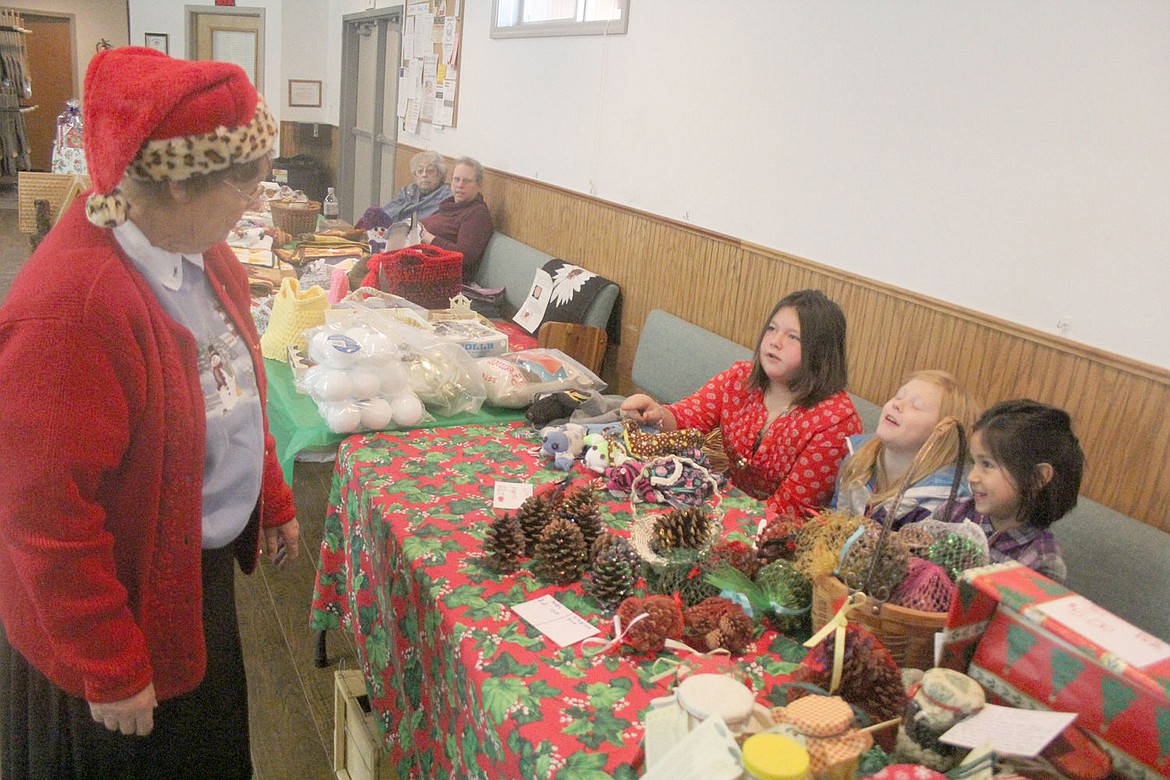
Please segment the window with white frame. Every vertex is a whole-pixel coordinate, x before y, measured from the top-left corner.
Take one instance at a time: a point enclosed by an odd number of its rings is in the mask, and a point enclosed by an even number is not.
[[[627,30],[629,0],[494,0],[491,38],[546,36],[606,34],[624,34]]]

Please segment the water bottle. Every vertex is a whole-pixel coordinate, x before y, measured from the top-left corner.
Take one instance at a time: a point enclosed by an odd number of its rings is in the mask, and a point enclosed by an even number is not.
[[[333,187],[329,187],[322,204],[322,214],[325,219],[337,219],[339,211],[337,198]]]

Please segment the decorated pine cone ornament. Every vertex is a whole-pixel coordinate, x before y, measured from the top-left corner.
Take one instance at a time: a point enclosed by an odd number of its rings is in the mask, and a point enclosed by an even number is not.
[[[643,561],[628,539],[607,530],[601,533],[594,541],[591,548],[591,557],[594,562],[605,552],[611,549],[615,549],[630,562],[631,570],[636,576],[641,576]]]
[[[901,716],[907,700],[900,669],[890,653],[871,631],[850,623],[846,628],[844,653],[840,683],[836,690],[830,691],[865,711],[873,723],[880,723]],[[794,681],[811,683],[825,690],[830,690],[832,681],[836,632],[832,632],[810,650],[803,663],[793,674]],[[808,692],[795,686],[789,689],[789,700],[799,698]]]
[[[629,597],[620,604],[616,614],[620,618],[622,629],[627,631],[623,639],[625,646],[638,653],[645,654],[656,654],[664,648],[666,639],[682,640],[684,621],[681,607],[674,598],[663,595],[651,595],[643,598]],[[643,612],[648,616],[635,621]]]
[[[535,493],[523,502],[516,512],[516,517],[521,527],[525,540],[525,553],[530,556],[534,555],[537,543],[546,526],[557,516],[557,505],[559,501],[559,496],[553,494]]]
[[[740,605],[724,598],[712,596],[684,610],[684,637],[692,647],[703,652],[709,652],[723,648],[734,655],[741,654],[750,647],[754,634],[754,623]]]
[[[671,510],[660,515],[655,519],[651,547],[653,551],[660,554],[681,548],[699,549],[706,544],[716,526],[716,522],[711,513],[704,505]]]
[[[483,547],[486,565],[498,572],[507,573],[515,572],[519,567],[519,561],[525,554],[525,537],[519,521],[514,513],[506,513],[496,517],[489,523]]]
[[[573,522],[580,528],[586,544],[591,546],[605,528],[600,509],[600,499],[597,486],[595,481],[590,481],[580,488],[565,495],[558,510],[559,515]]]
[[[947,572],[953,582],[957,582],[965,569],[986,565],[989,561],[985,548],[978,540],[959,534],[946,534],[930,545],[921,557],[940,566]]]
[[[945,612],[949,610],[951,600],[956,588],[945,569],[931,562],[913,555],[909,560],[907,576],[895,589],[889,600],[890,604],[925,612]]]
[[[532,566],[534,573],[539,577],[547,581],[562,585],[577,581],[589,565],[588,551],[580,530],[575,524],[563,518],[556,517],[546,526],[537,543]]]
[[[589,574],[584,585],[584,590],[597,601],[606,611],[612,611],[626,598],[632,594],[638,577],[632,561],[616,544],[603,549],[594,560]]]
[[[722,541],[715,544],[700,556],[700,564],[703,569],[704,573],[717,569],[723,565],[728,565],[736,569],[749,578],[754,578],[762,563],[755,549],[747,543],[740,541]]]
[[[798,536],[805,521],[792,514],[767,516],[756,537],[757,554],[763,563],[784,559],[791,560],[795,556]]]
[[[702,451],[706,456],[711,470],[722,472],[728,468],[729,460],[723,445],[722,432],[718,427],[705,434],[696,429],[685,429],[662,432],[643,432],[635,422],[627,419],[623,421],[623,445],[633,459],[644,462],[663,456],[681,454],[696,448]]]
[[[936,537],[922,523],[913,523],[902,527],[897,533],[903,545],[911,555],[922,557],[926,550],[936,541]]]
[[[851,588],[864,589],[871,595],[876,595],[885,600],[905,577],[910,556],[897,534],[887,534],[879,549],[882,531],[880,526],[868,522],[864,532],[859,536],[846,543],[839,569],[839,575]]]
[[[646,578],[647,589],[652,593],[666,595],[677,594],[684,606],[693,606],[709,596],[718,595],[719,590],[704,579],[699,551],[688,548],[680,548],[666,552],[663,563],[647,567]]]
[[[807,520],[798,534],[793,562],[799,572],[811,581],[821,576],[833,574],[838,564],[841,551],[849,537],[865,522],[865,518],[842,510],[824,510],[819,514]]]

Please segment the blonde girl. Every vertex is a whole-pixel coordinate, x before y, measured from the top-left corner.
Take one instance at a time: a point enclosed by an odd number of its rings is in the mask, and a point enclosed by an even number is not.
[[[884,406],[875,433],[849,437],[850,454],[840,469],[833,506],[869,516],[880,523],[891,510],[891,505],[921,449],[941,420],[952,416],[969,431],[978,413],[977,403],[952,374],[940,370],[924,370],[913,373]],[[960,444],[958,431],[953,426],[942,434],[909,475],[909,485],[894,515],[894,528],[926,518],[947,500],[954,480]],[[959,497],[968,494],[961,487]]]

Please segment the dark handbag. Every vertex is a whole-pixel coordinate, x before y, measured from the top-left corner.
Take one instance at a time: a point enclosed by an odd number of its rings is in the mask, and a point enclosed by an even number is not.
[[[461,293],[463,254],[426,244],[418,244],[390,252],[377,254],[370,258],[367,267],[371,270],[362,284],[399,296],[428,309],[449,309],[450,299]]]

